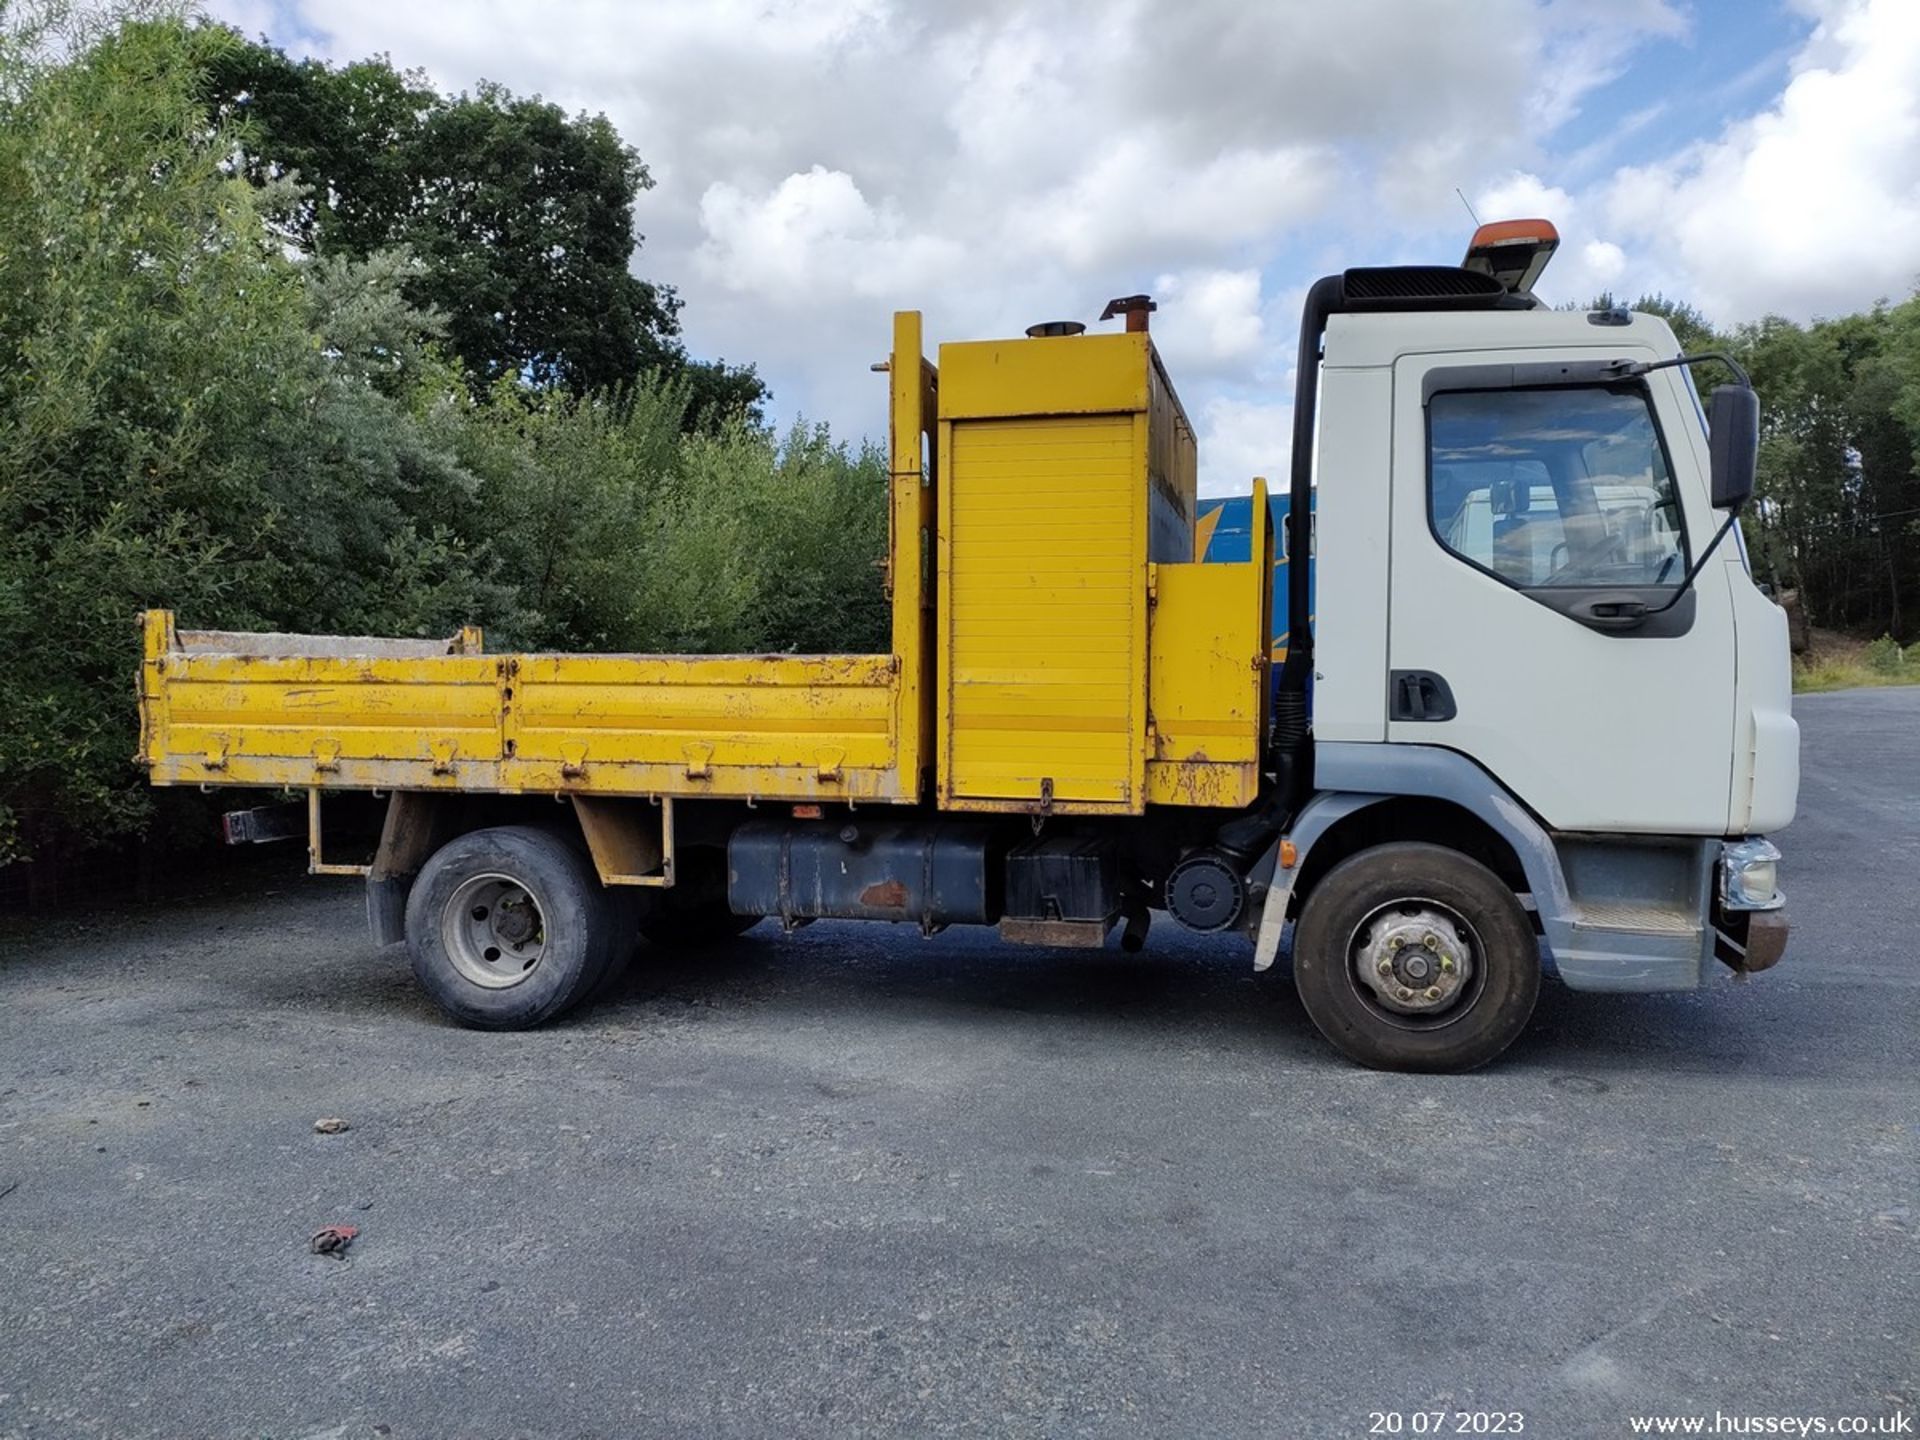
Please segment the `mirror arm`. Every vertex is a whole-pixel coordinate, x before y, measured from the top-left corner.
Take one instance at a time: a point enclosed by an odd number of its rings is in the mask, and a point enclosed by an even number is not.
[[[1673,594],[1665,603],[1644,612],[1644,618],[1650,618],[1671,609],[1693,586],[1698,575],[1728,533],[1738,521],[1740,508],[1736,506],[1700,556],[1688,570]]]
[[[1720,362],[1731,372],[1739,388],[1752,391],[1751,379],[1742,365],[1725,351],[1713,350],[1689,353],[1657,362],[1617,362],[1613,368],[1622,376],[1639,376],[1655,370],[1695,364],[1708,360]],[[1691,588],[1701,570],[1735,524],[1746,502],[1751,496],[1750,492],[1732,507],[1728,517],[1698,559],[1689,569],[1672,597],[1664,604],[1647,612],[1648,616],[1659,614],[1672,607]]]
[[[1656,362],[1617,362],[1613,368],[1624,377],[1641,375],[1656,370],[1711,361],[1722,363],[1734,375],[1736,383],[1743,388],[1752,389],[1751,381],[1745,369],[1730,355],[1723,351],[1714,350],[1695,352]]]

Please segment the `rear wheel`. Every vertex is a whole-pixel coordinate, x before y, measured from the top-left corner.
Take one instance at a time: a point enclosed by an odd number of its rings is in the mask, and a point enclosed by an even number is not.
[[[1340,863],[1315,886],[1301,913],[1294,952],[1295,981],[1304,1006],[1324,1036],[1348,1057],[1376,1069],[1455,1071],[1476,1068],[1500,1054],[1524,1028],[1538,999],[1541,967],[1537,940],[1524,911],[1509,888],[1482,864],[1442,846],[1396,842],[1364,851]]]
[[[605,974],[625,940],[614,901],[606,894],[587,859],[560,837],[546,830],[516,826],[481,829],[455,838],[431,857],[411,889],[407,909],[407,943],[416,979],[441,1008],[459,1023],[487,1029],[526,1029],[556,1017],[583,998]]]

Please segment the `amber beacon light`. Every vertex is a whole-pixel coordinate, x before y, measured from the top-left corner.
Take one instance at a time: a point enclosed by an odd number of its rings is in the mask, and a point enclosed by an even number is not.
[[[1487,223],[1478,227],[1471,240],[1461,267],[1491,276],[1510,292],[1529,293],[1559,245],[1559,237],[1554,226],[1544,219],[1521,219]]]

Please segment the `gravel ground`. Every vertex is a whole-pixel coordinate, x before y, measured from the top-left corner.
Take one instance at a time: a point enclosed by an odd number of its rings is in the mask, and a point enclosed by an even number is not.
[[[1920,1402],[1920,957],[1910,933],[1920,861],[1920,689],[1808,697],[1801,818],[1784,841],[1797,938],[1776,972],[1681,997],[1578,996],[1550,985],[1529,1034],[1492,1070],[1450,1079],[1376,1075],[1346,1066],[1319,1041],[1285,983],[1248,974],[1245,949],[1160,929],[1143,957],[1034,953],[963,933],[937,938],[823,923],[784,940],[769,927],[700,961],[646,959],[615,992],[548,1031],[492,1036],[449,1028],[415,991],[401,955],[366,943],[356,885],[284,874],[263,887],[0,934],[0,1436],[1364,1436],[1373,1410],[1518,1410],[1533,1437],[1625,1436],[1633,1413],[1911,1416]],[[330,1222],[361,1227],[346,1259],[309,1254],[307,1236]]]

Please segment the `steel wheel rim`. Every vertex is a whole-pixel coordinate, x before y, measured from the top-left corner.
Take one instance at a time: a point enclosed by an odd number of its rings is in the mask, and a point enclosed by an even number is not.
[[[507,989],[525,982],[544,959],[548,946],[545,918],[535,895],[514,876],[492,872],[471,877],[454,891],[442,911],[442,943],[458,974],[474,984],[492,990]]]
[[[1476,1006],[1485,988],[1487,976],[1486,949],[1473,925],[1455,908],[1427,897],[1406,897],[1375,908],[1362,918],[1347,938],[1342,958],[1347,981],[1360,1003],[1378,1020],[1404,1031],[1441,1030],[1465,1018]],[[1427,967],[1414,985],[1413,967],[1423,964]]]

